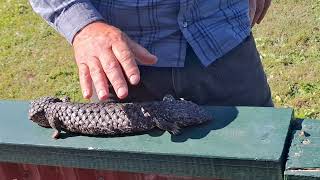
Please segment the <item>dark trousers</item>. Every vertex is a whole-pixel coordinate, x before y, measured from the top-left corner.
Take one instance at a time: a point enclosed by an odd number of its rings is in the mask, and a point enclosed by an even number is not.
[[[187,52],[185,66],[181,68],[164,68],[144,66],[140,66],[141,80],[139,85],[129,87],[129,96],[123,102],[133,102],[146,101],[161,100],[166,94],[170,94],[177,98],[182,98],[192,101],[201,105],[228,106],[273,106],[270,90],[252,34],[235,48],[224,56],[217,60],[207,67],[204,67],[198,59],[191,47],[188,47]],[[110,92],[110,99],[114,101],[119,101],[111,87]]]

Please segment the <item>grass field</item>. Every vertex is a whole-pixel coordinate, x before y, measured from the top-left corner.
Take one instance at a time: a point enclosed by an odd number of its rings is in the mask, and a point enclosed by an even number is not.
[[[277,107],[291,107],[295,109],[297,118],[320,118],[320,0],[273,0],[273,4],[266,18],[261,25],[255,27],[254,32],[257,43],[273,94],[273,99]],[[1,0],[0,6],[0,99],[32,99],[40,96],[49,95],[58,95],[56,96],[68,95],[77,101],[82,101],[82,98],[78,82],[77,71],[74,61],[71,47],[50,27],[44,23],[42,19],[33,13],[27,1],[23,0]]]

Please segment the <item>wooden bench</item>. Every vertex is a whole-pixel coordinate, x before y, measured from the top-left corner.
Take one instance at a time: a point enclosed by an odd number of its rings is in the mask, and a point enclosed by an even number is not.
[[[215,120],[210,123],[196,127],[188,128],[184,130],[182,135],[174,136],[166,132],[155,130],[141,135],[122,137],[91,137],[63,134],[62,139],[56,140],[51,139],[52,130],[40,127],[27,119],[28,101],[0,101],[0,163],[0,175],[9,177],[13,168],[21,168],[21,172],[17,170],[18,176],[27,171],[29,177],[35,176],[35,171],[40,176],[47,169],[51,169],[52,176],[59,177],[64,175],[69,176],[68,172],[84,172],[88,175],[79,176],[87,179],[91,171],[91,178],[114,179],[121,177],[155,177],[159,179],[172,179],[173,177],[183,179],[205,178],[214,179],[235,179],[239,180],[250,179],[258,180],[263,179],[273,180],[282,179],[290,139],[290,125],[294,110],[285,108],[237,107],[204,107],[211,113]]]
[[[299,120],[295,121],[292,132],[293,136],[288,156],[288,160],[286,164],[285,179],[288,180],[320,180],[320,120],[313,120],[307,119],[309,120]]]

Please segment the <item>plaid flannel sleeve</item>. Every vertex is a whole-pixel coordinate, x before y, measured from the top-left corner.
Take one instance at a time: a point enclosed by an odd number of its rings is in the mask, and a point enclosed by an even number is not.
[[[67,41],[71,44],[75,35],[84,27],[89,24],[95,21],[104,20],[102,16],[92,4],[89,0],[53,0],[55,1],[49,0],[29,0],[31,5],[35,12],[45,19],[47,23],[57,30],[61,35],[65,37]]]

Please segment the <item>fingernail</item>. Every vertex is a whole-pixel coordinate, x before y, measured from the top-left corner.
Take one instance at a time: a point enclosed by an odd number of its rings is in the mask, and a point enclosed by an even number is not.
[[[106,95],[106,91],[104,90],[100,90],[98,93],[99,99],[101,99],[105,97]]]
[[[89,94],[87,90],[84,90],[83,92],[83,96],[84,98],[88,98]]]
[[[117,91],[118,97],[122,97],[126,95],[127,93],[127,92],[126,88],[121,87],[121,89],[120,87]]]
[[[156,62],[157,60],[158,62],[158,60],[157,56],[153,55],[152,55]]]
[[[138,84],[140,79],[138,75],[132,75],[131,77],[130,75],[130,80],[131,84],[135,84],[134,85]]]

